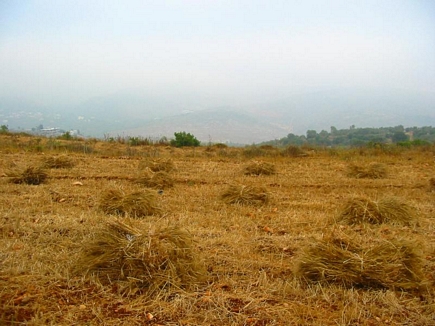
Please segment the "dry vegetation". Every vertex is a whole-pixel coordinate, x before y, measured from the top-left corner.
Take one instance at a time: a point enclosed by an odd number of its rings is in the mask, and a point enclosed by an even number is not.
[[[361,178],[365,178],[378,179],[385,178],[387,175],[387,169],[385,165],[385,164],[380,163],[372,162],[367,165],[351,164],[349,167],[348,172],[348,176],[350,177]]]
[[[393,152],[375,152],[360,150],[311,150],[309,155],[278,155],[278,149],[261,149],[261,158],[275,173],[245,173],[245,166],[259,165],[253,149],[221,148],[180,149],[167,147],[137,146],[91,141],[71,143],[20,136],[0,136],[0,143],[0,249],[0,325],[11,325],[435,325],[435,193],[431,191],[435,169],[435,150],[404,149]],[[138,182],[143,175],[150,177],[162,172],[173,183],[159,196],[162,186]],[[349,166],[368,167],[375,160],[379,165],[370,167],[376,176],[361,178],[361,171],[349,178]],[[72,167],[45,159],[62,157],[67,150]]]

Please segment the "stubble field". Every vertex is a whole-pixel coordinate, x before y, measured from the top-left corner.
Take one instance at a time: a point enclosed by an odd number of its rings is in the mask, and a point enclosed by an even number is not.
[[[208,147],[180,149],[168,147],[136,146],[98,142],[72,147],[50,147],[25,137],[1,136],[0,144],[0,324],[23,325],[435,325],[434,279],[435,275],[435,194],[429,181],[435,176],[435,148],[392,150],[370,149],[326,150],[306,149],[303,156],[283,155],[273,148],[253,150],[232,148]],[[142,253],[152,249],[153,243],[140,243],[136,258],[151,276],[146,283],[123,266],[88,270],[83,258],[90,243],[99,243],[103,252],[107,243],[98,240],[98,236],[118,222],[137,231],[124,234],[125,248],[119,248],[117,255],[128,255],[128,246],[141,237],[150,239],[161,230],[179,230],[191,240],[186,265],[194,259],[199,278],[186,277],[180,267],[157,287],[151,284],[162,275],[152,275]],[[339,217],[348,202],[356,198],[364,198],[376,201],[391,197],[407,204],[413,217],[410,223],[341,223]],[[102,199],[109,189],[124,194],[145,192],[148,188],[155,192],[156,214],[138,217],[135,212],[105,211]],[[350,259],[361,258],[360,270],[341,258],[325,256],[310,279],[306,254],[322,250],[315,246],[337,238],[343,252],[350,252]],[[252,189],[261,189],[258,203],[228,203],[222,197],[230,185]],[[44,166],[48,178],[38,186],[11,182],[13,174],[30,166]],[[403,257],[390,248],[391,258],[370,261],[370,254],[379,242],[396,244],[401,239],[406,240],[412,253]],[[165,174],[168,182],[151,188],[135,181],[144,174],[153,175],[148,168],[163,162],[172,166]],[[351,164],[365,167],[374,162],[381,164],[388,174],[378,178],[356,178],[348,175]],[[262,163],[274,168],[275,173],[254,175],[244,173],[247,166]],[[70,167],[47,167],[47,161],[59,157],[71,163]],[[167,270],[171,254],[181,252],[174,249],[160,266],[159,273]],[[357,251],[349,248],[363,244],[368,246]],[[415,265],[417,269],[399,276]],[[331,273],[336,268],[344,275]],[[169,243],[160,236],[159,241]]]

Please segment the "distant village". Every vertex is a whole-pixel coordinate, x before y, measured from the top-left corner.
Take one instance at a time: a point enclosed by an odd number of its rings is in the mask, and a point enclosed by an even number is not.
[[[47,137],[56,137],[61,136],[67,132],[73,137],[84,137],[80,134],[80,130],[66,130],[55,127],[51,127],[53,128],[32,128],[30,133],[35,135],[39,135]]]

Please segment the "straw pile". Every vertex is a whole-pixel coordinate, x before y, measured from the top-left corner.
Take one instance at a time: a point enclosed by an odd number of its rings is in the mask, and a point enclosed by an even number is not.
[[[19,184],[38,185],[45,182],[48,176],[47,172],[41,167],[30,166],[21,170],[17,170],[11,171],[7,174],[10,178],[9,182]]]
[[[416,243],[403,239],[388,240],[378,236],[372,236],[357,234],[347,235],[343,234],[338,235],[332,234],[312,244],[304,249],[296,261],[295,275],[300,278],[309,281],[323,283],[337,283],[347,287],[357,286],[367,288],[380,288],[408,290],[422,290],[425,284],[422,267],[422,258]]]
[[[163,171],[155,172],[153,172],[149,169],[146,170],[134,181],[139,184],[147,187],[152,188],[164,189],[169,187],[173,187],[174,183],[174,181],[169,174]]]
[[[288,147],[281,151],[283,156],[294,157],[302,157],[307,156],[309,155],[298,146],[293,145],[289,145]]]
[[[357,178],[364,178],[379,179],[387,177],[387,169],[385,165],[381,163],[371,163],[367,166],[361,166],[353,164],[349,166],[347,175],[350,177]]]
[[[240,185],[232,184],[222,193],[220,198],[225,202],[229,204],[249,204],[247,205],[263,204],[268,202],[270,196],[266,188],[261,186],[252,186]]]
[[[255,161],[244,167],[243,171],[245,175],[271,175],[276,173],[276,169],[274,165],[270,163],[266,162],[263,162]]]
[[[48,157],[44,160],[43,165],[46,168],[51,168],[55,169],[62,168],[72,168],[75,164],[72,159],[65,155],[60,155],[62,156],[56,156]]]
[[[145,169],[149,169],[154,172],[164,171],[165,172],[170,172],[173,170],[175,170],[175,166],[172,160],[170,159],[162,160],[164,159],[159,159],[155,160],[141,160],[139,163],[139,169],[141,170]]]
[[[81,254],[74,268],[76,273],[95,276],[103,284],[111,284],[115,282],[123,288],[135,291],[139,290],[152,294],[163,289],[188,289],[205,280],[206,276],[205,268],[201,260],[198,256],[191,235],[185,231],[173,226],[165,227],[158,227],[154,230],[147,230],[139,225],[135,225],[132,220],[127,219],[123,221],[118,220],[109,223],[99,232],[95,234],[93,239],[84,244]]]
[[[133,192],[126,194],[121,190],[117,189],[111,189],[104,192],[101,197],[99,205],[99,208],[107,214],[126,215],[133,217],[141,217],[160,214],[161,210],[157,203],[157,194],[155,191],[148,189]]]
[[[363,223],[378,224],[387,223],[405,225],[411,225],[415,223],[416,217],[412,207],[395,197],[388,197],[380,199],[379,201],[374,201],[367,198],[355,198],[348,201],[339,215],[336,221],[351,225]]]

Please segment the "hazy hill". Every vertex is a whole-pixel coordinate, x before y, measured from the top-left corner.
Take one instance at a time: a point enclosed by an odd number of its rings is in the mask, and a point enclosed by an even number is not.
[[[293,134],[305,134],[307,130],[329,130],[330,126],[334,126],[340,129],[355,125],[359,127],[384,127],[400,125],[413,126],[420,126],[435,125],[435,94],[397,91],[392,91],[388,93],[370,90],[333,90],[295,95],[275,102],[263,103],[252,108],[251,112],[262,117],[262,121],[277,122],[290,126]]]
[[[93,98],[78,105],[65,104],[48,107],[33,101],[27,101],[20,99],[0,99],[0,124],[5,124],[12,128],[30,129],[41,124],[45,127],[58,127],[66,130],[77,129],[85,136],[102,137],[106,134],[115,135],[125,135],[148,137],[172,137],[174,132],[183,131],[192,133],[202,141],[243,143],[248,144],[282,138],[291,132],[298,135],[305,134],[307,130],[330,130],[331,125],[341,129],[348,128],[352,125],[359,127],[384,127],[400,125],[409,126],[435,126],[435,95],[431,93],[422,93],[398,91],[383,92],[372,90],[339,89],[290,95],[286,98],[275,101],[237,107],[216,107],[216,100],[208,101],[203,98],[173,97],[126,94],[117,94],[105,97]]]
[[[192,133],[200,140],[204,142],[228,142],[244,144],[250,144],[279,138],[283,135],[287,135],[291,130],[274,124],[270,122],[262,121],[250,113],[231,110],[226,108],[215,109],[196,111],[154,120],[143,124],[141,127],[127,130],[118,130],[114,134],[124,133],[126,135],[137,136],[141,136],[151,135],[155,137],[173,137],[174,132],[184,131]]]

